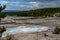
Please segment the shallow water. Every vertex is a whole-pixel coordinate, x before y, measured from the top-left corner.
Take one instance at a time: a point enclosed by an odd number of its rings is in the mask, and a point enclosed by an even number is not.
[[[30,25],[26,28],[41,28],[43,26],[37,25]]]
[[[43,26],[37,25],[29,25],[25,27],[22,26],[13,28],[7,28],[6,32],[11,34],[12,32],[12,34],[21,33],[28,33],[35,32],[39,32],[47,30],[48,28]],[[21,29],[21,27],[22,27],[22,28]]]
[[[18,30],[18,28],[6,28],[7,31],[14,31]]]
[[[29,26],[25,26],[25,27],[23,27],[21,26],[21,27],[15,27],[15,28],[6,28],[6,32],[4,32],[2,37],[4,37],[7,36],[7,34],[17,34],[17,33],[31,33],[31,32],[41,32],[41,31],[45,31],[49,29],[47,27],[41,26],[40,25],[29,25]],[[22,28],[21,28],[22,27]]]
[[[37,25],[30,25],[25,28],[29,28],[32,29],[30,28],[36,29],[37,28],[41,28],[43,26]],[[7,31],[17,31],[21,29],[22,28],[18,28],[14,27],[16,28],[6,28]]]

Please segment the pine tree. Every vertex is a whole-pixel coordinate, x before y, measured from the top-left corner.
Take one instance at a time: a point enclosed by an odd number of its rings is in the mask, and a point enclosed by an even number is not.
[[[5,16],[6,15],[2,13],[2,9],[3,11],[6,7],[6,5],[2,6],[1,5],[0,3],[0,22],[2,17],[3,19]]]

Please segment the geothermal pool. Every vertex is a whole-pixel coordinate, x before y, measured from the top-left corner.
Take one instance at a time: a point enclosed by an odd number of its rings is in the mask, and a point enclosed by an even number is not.
[[[48,27],[46,27],[38,25],[30,25],[26,26],[21,26],[13,28],[6,28],[6,32],[5,32],[2,34],[6,36],[8,34],[12,34],[23,33],[27,33],[36,32],[47,31],[48,29]]]
[[[6,28],[6,31],[9,32],[15,33],[20,32],[25,32],[23,33],[28,32],[37,32],[41,31],[45,30],[43,31],[47,30],[47,27],[42,26],[38,25],[29,25],[25,27],[21,26],[23,27],[20,26],[15,28]]]

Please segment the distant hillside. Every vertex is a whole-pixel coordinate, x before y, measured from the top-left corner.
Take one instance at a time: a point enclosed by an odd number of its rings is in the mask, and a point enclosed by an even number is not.
[[[20,10],[4,10],[1,12],[18,12]]]
[[[60,7],[56,7],[56,8],[40,8],[40,9],[36,9],[36,10],[29,10],[29,11],[9,11],[9,12],[3,12],[6,13],[7,15],[16,15],[16,16],[52,16],[57,13],[58,14],[59,13],[60,14]],[[8,13],[8,14],[7,14]]]

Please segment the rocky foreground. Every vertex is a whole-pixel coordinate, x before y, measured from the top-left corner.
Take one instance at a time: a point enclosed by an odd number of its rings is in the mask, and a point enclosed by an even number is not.
[[[58,34],[53,34],[50,32],[42,32],[38,33],[34,33],[24,34],[19,34],[15,35],[14,39],[19,40],[60,40],[60,35]]]

